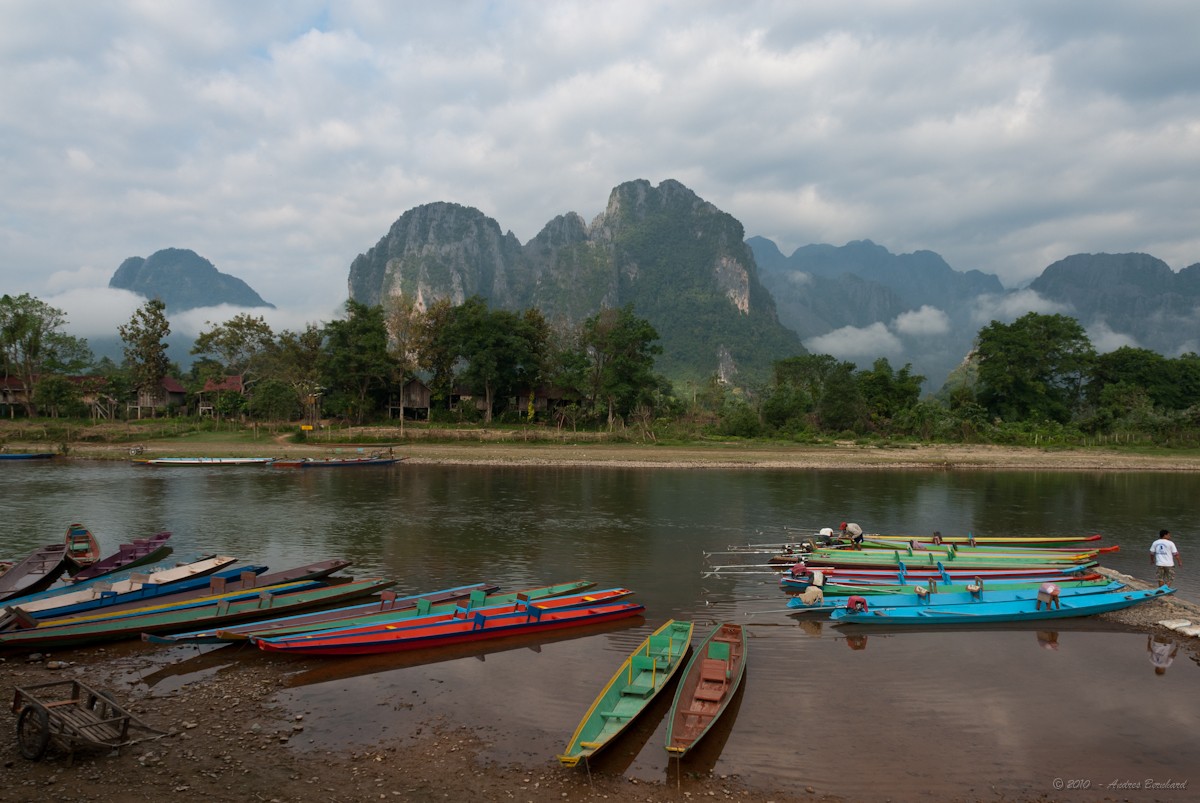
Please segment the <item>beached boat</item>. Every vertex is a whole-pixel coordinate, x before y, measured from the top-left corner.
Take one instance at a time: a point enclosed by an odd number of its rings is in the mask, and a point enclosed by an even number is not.
[[[405,458],[390,456],[363,456],[365,457],[278,459],[271,461],[270,466],[281,468],[325,468],[383,466],[392,465],[403,460]]]
[[[956,625],[1001,622],[1005,623],[1078,617],[1118,610],[1173,594],[1175,589],[1164,587],[1144,591],[1122,590],[1076,596],[1060,597],[1058,604],[1041,603],[1035,598],[1015,601],[979,602],[951,605],[856,609],[839,608],[829,615],[837,623],[906,625],[924,625],[944,623]]]
[[[130,461],[135,464],[149,466],[225,466],[266,465],[272,462],[274,458],[266,457],[164,457],[160,458],[134,458]]]
[[[251,638],[263,651],[318,655],[361,655],[440,647],[456,644],[586,626],[640,615],[645,607],[638,603],[616,602],[612,603],[544,610],[532,603],[523,605],[511,612],[464,611],[448,619],[419,618],[402,625],[343,636],[331,635],[327,637],[306,639],[301,636],[276,639]]]
[[[867,600],[861,594],[837,595],[826,593],[819,603],[807,604],[802,597],[795,597],[788,601],[788,608],[798,611],[831,611],[847,607],[852,599],[859,598],[870,609],[951,605],[977,605],[983,603],[1010,601],[1035,600],[1043,584],[1039,584],[1032,587],[1019,589],[985,588],[980,587],[978,591],[959,590],[953,591],[930,591],[926,588],[926,593],[897,594],[877,597]],[[1069,586],[1058,585],[1060,598],[1117,591],[1125,587],[1124,583],[1111,581],[1106,583]]]
[[[96,578],[124,569],[150,564],[162,560],[172,549],[165,543],[171,536],[171,532],[163,531],[146,538],[134,539],[131,543],[121,544],[116,552],[93,563],[73,574],[72,582],[79,582]]]
[[[587,760],[621,734],[667,685],[683,664],[683,659],[689,648],[694,625],[690,622],[669,620],[636,648],[624,661],[588,709],[558,760],[565,766],[575,766],[582,760]]]
[[[65,538],[66,548],[65,556],[67,572],[72,574],[96,562],[100,557],[100,548],[97,540],[88,528],[78,523],[72,523],[67,529]]]
[[[143,633],[172,632],[272,616],[288,610],[294,611],[342,603],[352,599],[373,594],[392,585],[394,580],[370,578],[331,585],[315,581],[301,581],[297,583],[198,599],[163,609],[151,607],[142,611],[106,616],[86,616],[39,623],[37,627],[0,633],[0,649],[16,647],[46,649],[78,646],[92,643],[139,637]]]
[[[694,652],[685,669],[674,697],[668,719],[665,747],[670,756],[681,758],[707,734],[714,723],[726,709],[741,683],[745,672],[747,653],[746,633],[743,627],[735,623],[727,622],[718,626]]]
[[[423,616],[451,613],[461,607],[471,610],[498,605],[515,603],[520,598],[535,600],[578,593],[594,585],[589,580],[567,583],[500,594],[492,593],[499,588],[493,585],[477,584],[407,597],[398,597],[391,591],[381,592],[380,601],[246,623],[239,626],[229,626],[216,630],[202,630],[151,638],[150,641],[169,642],[216,643],[247,640],[251,637],[274,638],[291,635],[391,623]]]
[[[66,543],[58,543],[44,546],[34,551],[23,559],[16,562],[0,576],[0,600],[5,600],[42,590],[52,585],[65,570]]]
[[[145,600],[210,582],[207,575],[218,572],[236,561],[234,557],[218,556],[149,574],[132,573],[124,579],[106,583],[103,578],[91,583],[63,586],[50,593],[6,601],[6,608],[39,619],[73,615],[125,601]],[[241,569],[229,569],[228,574],[234,576],[240,573]],[[0,630],[5,626],[0,617]]]
[[[13,453],[0,451],[0,460],[8,460],[12,461],[27,460],[35,460],[50,459],[56,457],[55,453],[46,452],[32,453]]]

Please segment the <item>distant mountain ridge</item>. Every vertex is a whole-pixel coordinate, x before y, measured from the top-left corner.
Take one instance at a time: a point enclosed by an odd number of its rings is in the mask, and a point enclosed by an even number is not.
[[[244,280],[219,272],[211,262],[188,249],[167,248],[155,252],[149,258],[131,257],[123,261],[110,280],[109,287],[128,290],[148,298],[157,298],[163,301],[169,312],[178,312],[191,309],[226,304],[233,306],[253,308],[274,308],[273,304],[266,302]]]
[[[666,180],[655,187],[643,179],[624,183],[611,191],[606,209],[587,226],[577,213],[559,214],[525,245],[477,209],[440,201],[406,211],[376,245],[352,261],[348,282],[351,299],[373,305],[400,294],[426,307],[441,297],[458,303],[475,294],[494,306],[513,310],[536,307],[549,319],[561,318],[576,323],[606,307],[632,306],[658,330],[663,351],[656,368],[671,378],[705,379],[715,373],[727,379],[767,376],[773,361],[804,352],[798,336],[780,323],[771,294],[762,285],[741,224],[676,181]]]

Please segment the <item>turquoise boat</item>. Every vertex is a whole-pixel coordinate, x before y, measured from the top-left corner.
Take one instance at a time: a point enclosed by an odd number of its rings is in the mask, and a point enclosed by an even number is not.
[[[922,595],[915,593],[864,599],[868,610],[951,605],[974,605],[986,603],[1031,600],[1036,600],[1041,584],[1029,588],[1008,589],[981,588],[979,592],[964,591],[932,592]],[[849,595],[831,595],[827,593],[820,604],[806,604],[801,597],[793,597],[788,603],[788,607],[800,611],[831,611],[847,607],[849,599],[860,595],[853,593]],[[1122,582],[1113,581],[1104,584],[1064,587],[1058,584],[1060,599],[1070,597],[1117,591],[1126,587]]]
[[[681,758],[705,736],[719,717],[724,713],[739,688],[744,676],[748,651],[745,630],[739,623],[725,622],[718,626],[692,655],[677,689],[668,718],[665,747],[670,757]]]
[[[557,757],[562,765],[572,767],[594,755],[619,736],[665,687],[683,664],[683,658],[689,648],[694,625],[690,622],[669,620],[636,648],[624,661],[588,709],[568,743],[566,750]]]
[[[838,623],[904,625],[953,624],[957,625],[983,623],[1035,621],[1079,617],[1123,609],[1145,602],[1174,594],[1175,590],[1166,585],[1153,590],[1133,591],[1123,590],[1061,598],[1057,606],[1038,602],[1036,598],[1016,601],[980,602],[952,605],[873,608],[863,611],[842,608],[831,612],[831,619]]]

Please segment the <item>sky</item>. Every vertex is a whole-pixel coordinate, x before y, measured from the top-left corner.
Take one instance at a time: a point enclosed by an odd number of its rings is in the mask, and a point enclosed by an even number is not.
[[[958,270],[980,269],[1017,288],[1060,258],[1081,252],[1150,252],[1177,270],[1200,261],[1200,8],[1195,2],[1042,2],[880,1],[479,2],[160,0],[1,0],[0,51],[0,293],[31,293],[67,312],[72,334],[113,333],[141,301],[106,285],[121,261],[169,247],[191,248],[280,308],[264,317],[278,330],[336,318],[347,296],[348,267],[408,209],[440,200],[476,207],[527,243],[554,216],[574,211],[590,221],[604,209],[611,189],[626,181],[676,179],[788,253],[805,244],[871,239],[895,253],[934,250]],[[198,330],[214,309],[184,324]]]

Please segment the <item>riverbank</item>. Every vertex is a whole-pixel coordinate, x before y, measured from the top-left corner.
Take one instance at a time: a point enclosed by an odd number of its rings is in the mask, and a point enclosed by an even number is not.
[[[139,457],[204,456],[323,457],[356,455],[389,448],[412,464],[446,464],[636,468],[791,469],[935,470],[1138,471],[1200,471],[1200,452],[1189,450],[1144,452],[1096,447],[1085,449],[1042,449],[1025,447],[963,444],[879,445],[845,442],[817,445],[759,444],[733,441],[677,445],[589,442],[522,442],[509,432],[455,431],[459,440],[442,440],[426,436],[419,439],[387,438],[399,431],[371,428],[337,433],[342,440],[315,439],[298,444],[285,435],[183,437],[135,444]],[[76,441],[63,444],[66,459],[130,460],[129,443]],[[8,451],[48,451],[46,445],[13,439],[6,444]],[[354,443],[353,435],[377,440],[369,444]]]

